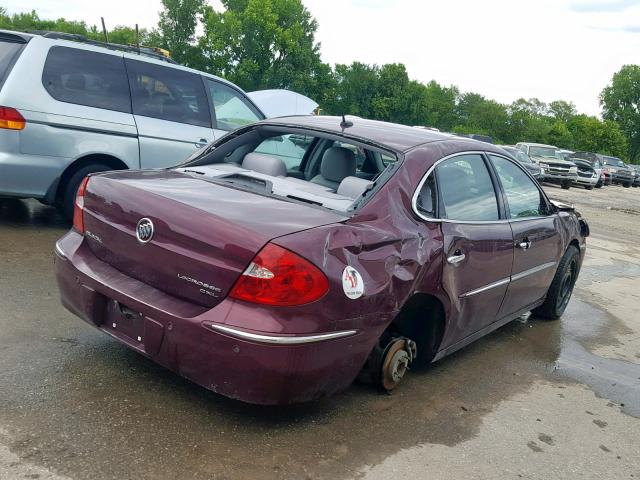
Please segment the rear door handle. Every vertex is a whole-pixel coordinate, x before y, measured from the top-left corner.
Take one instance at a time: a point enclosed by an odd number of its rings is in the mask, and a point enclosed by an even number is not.
[[[195,148],[201,148],[206,146],[209,142],[207,139],[203,138],[202,138],[193,144],[197,147]]]
[[[528,250],[531,246],[531,241],[527,238],[524,239],[515,245],[517,246],[517,247],[523,250]]]
[[[453,264],[451,265],[456,265],[465,260],[466,256],[466,255],[459,250],[455,250],[454,255],[448,257],[447,259],[448,263]]]

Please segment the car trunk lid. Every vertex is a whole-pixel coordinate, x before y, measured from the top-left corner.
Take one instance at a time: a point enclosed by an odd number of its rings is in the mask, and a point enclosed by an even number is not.
[[[91,177],[85,196],[84,211],[85,236],[90,247],[95,255],[123,273],[172,295],[210,307],[214,306],[222,300],[258,251],[271,239],[318,226],[343,221],[346,217],[337,213],[220,185],[176,171],[148,171],[144,172],[115,172]],[[144,244],[136,236],[137,225],[144,217],[153,223],[153,236]]]

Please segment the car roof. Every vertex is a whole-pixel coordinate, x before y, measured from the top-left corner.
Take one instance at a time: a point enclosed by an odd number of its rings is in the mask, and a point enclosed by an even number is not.
[[[109,48],[108,47],[61,38],[44,36],[38,33],[15,31],[0,29],[1,34],[17,36],[22,38],[27,41],[47,42],[52,45],[57,45],[102,53],[122,55],[126,58],[159,65],[170,68],[186,71],[213,79],[230,86],[239,91],[238,86],[220,77],[201,71],[197,70],[172,62],[146,55]]]
[[[403,152],[424,144],[440,141],[465,141],[476,146],[480,150],[485,150],[488,144],[475,140],[458,137],[454,135],[392,123],[365,119],[353,116],[346,116],[346,121],[353,123],[349,127],[341,128],[342,117],[334,116],[325,116],[308,115],[304,116],[288,116],[268,119],[259,123],[272,125],[314,129],[343,136],[362,139],[382,145],[399,152]]]
[[[559,151],[558,147],[551,145],[538,143],[526,142],[520,142],[519,145],[535,146],[551,148],[558,149]]]

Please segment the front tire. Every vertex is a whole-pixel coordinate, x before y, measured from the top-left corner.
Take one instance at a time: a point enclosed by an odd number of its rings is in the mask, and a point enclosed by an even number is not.
[[[567,190],[571,188],[572,183],[570,182],[564,182],[561,184],[561,188]]]
[[[535,316],[549,320],[557,320],[564,312],[569,302],[579,271],[579,262],[580,255],[578,249],[572,245],[567,250],[561,260],[548,292],[545,300],[543,304],[532,311]]]
[[[590,186],[586,186],[585,189],[588,190],[593,190],[594,186],[592,185],[588,185]]]
[[[103,164],[91,164],[80,169],[72,175],[66,183],[62,192],[60,208],[64,216],[70,221],[72,221],[75,202],[75,198],[80,184],[84,177],[89,174],[94,173],[112,170],[113,169]]]

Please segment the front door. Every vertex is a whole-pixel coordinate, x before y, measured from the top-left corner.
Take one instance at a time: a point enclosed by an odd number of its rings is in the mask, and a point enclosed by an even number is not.
[[[491,159],[505,195],[506,213],[509,218],[514,240],[514,258],[510,284],[500,314],[501,318],[527,309],[544,297],[552,281],[562,254],[562,243],[559,232],[559,219],[557,214],[551,212],[546,199],[535,182],[512,160],[497,156],[491,155]]]
[[[141,168],[169,167],[181,163],[197,149],[202,148],[214,139],[211,115],[202,79],[199,75],[175,68],[126,58],[126,65],[131,89],[133,113],[138,132]]]
[[[510,225],[501,218],[496,190],[483,156],[475,153],[455,156],[440,163],[434,171],[438,195],[438,215],[441,221],[444,244],[443,287],[451,299],[450,326],[442,346],[447,347],[493,323],[496,319],[509,284],[513,258],[513,239]]]

